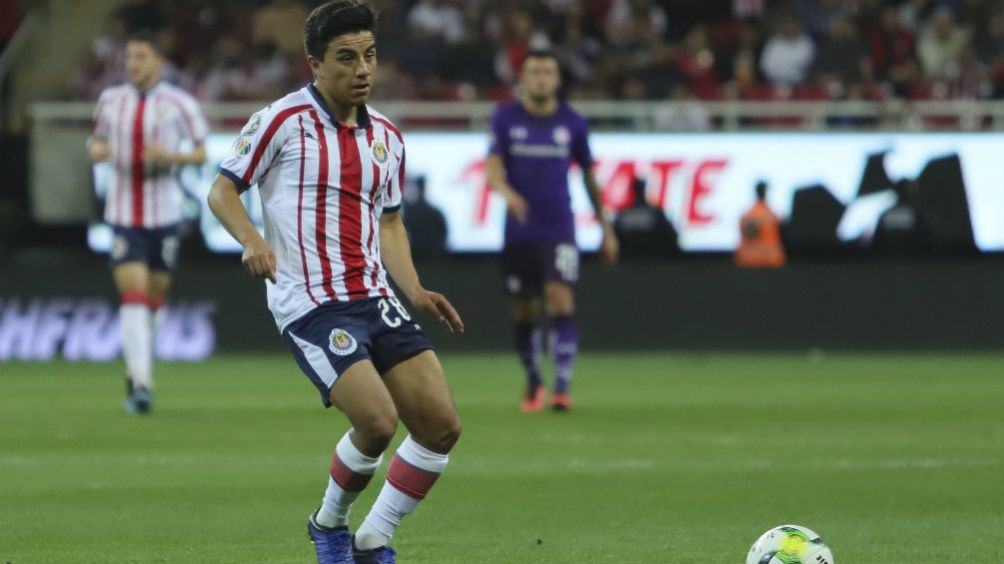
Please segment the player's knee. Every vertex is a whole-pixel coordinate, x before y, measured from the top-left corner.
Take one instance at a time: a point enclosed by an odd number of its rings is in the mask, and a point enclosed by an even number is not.
[[[398,421],[398,416],[396,412],[382,412],[367,414],[352,421],[355,432],[363,436],[368,444],[373,448],[382,451],[389,445],[396,432]]]
[[[462,432],[462,424],[459,417],[454,413],[449,417],[445,417],[437,424],[432,427],[427,434],[424,441],[426,447],[435,452],[444,453],[448,453],[458,441]]]

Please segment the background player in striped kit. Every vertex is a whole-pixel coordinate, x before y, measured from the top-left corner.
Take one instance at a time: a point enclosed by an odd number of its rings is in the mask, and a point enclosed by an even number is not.
[[[127,394],[125,409],[129,412],[148,413],[152,408],[152,369],[156,332],[163,319],[165,302],[179,247],[177,228],[182,219],[182,205],[185,195],[177,173],[181,165],[201,165],[206,159],[204,141],[209,128],[195,99],[177,87],[161,82],[162,52],[155,35],[141,31],[130,38],[126,47],[126,67],[128,83],[108,88],[100,95],[95,113],[93,134],[88,143],[89,155],[93,163],[108,161],[114,166],[114,180],[106,200],[104,218],[113,228],[115,236],[111,256],[114,279],[121,297],[120,318],[123,352],[127,368]],[[186,141],[191,145],[189,150],[181,149]]]
[[[445,376],[430,343],[387,282],[388,272],[415,308],[434,315],[452,331],[463,332],[463,322],[443,295],[423,289],[412,261],[407,234],[400,216],[401,190],[405,174],[405,148],[402,134],[384,117],[366,105],[376,68],[375,11],[366,0],[334,0],[313,10],[305,25],[305,50],[314,75],[313,83],[281,99],[251,117],[222,166],[209,197],[210,208],[244,248],[242,262],[253,275],[270,279],[267,289],[269,307],[299,366],[319,391],[325,406],[336,405],[353,424],[336,445],[323,504],[307,521],[319,564],[394,562],[394,551],[386,545],[404,516],[413,512],[448,464],[448,454],[460,435],[460,422]],[[348,531],[348,510],[381,464],[383,454],[395,433],[399,418],[410,432],[391,460],[385,485],[354,539]],[[260,190],[265,226],[264,240],[251,223],[238,195],[255,183]]]
[[[568,181],[569,168],[574,160],[581,168],[587,192],[597,218],[604,231],[599,254],[609,265],[617,261],[619,249],[617,238],[603,208],[588,141],[588,124],[584,117],[559,100],[560,73],[557,58],[548,51],[533,51],[526,57],[520,76],[521,100],[498,106],[492,117],[492,143],[486,162],[486,175],[490,186],[505,198],[508,210],[502,255],[506,290],[514,299],[514,331],[517,351],[526,370],[527,386],[521,408],[526,412],[540,411],[544,404],[544,388],[539,369],[541,296],[550,322],[550,347],[555,367],[555,382],[551,403],[554,410],[565,411],[571,407],[570,385],[578,341],[574,302],[574,287],[578,280],[579,258]]]

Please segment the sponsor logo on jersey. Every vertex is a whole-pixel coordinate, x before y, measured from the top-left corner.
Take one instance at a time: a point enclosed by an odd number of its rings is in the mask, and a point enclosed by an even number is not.
[[[382,141],[376,140],[371,147],[372,159],[379,165],[384,165],[388,162],[389,154],[387,147]]]
[[[553,138],[555,142],[560,145],[568,145],[571,140],[571,135],[567,127],[559,126],[554,129],[553,134]]]
[[[333,353],[340,356],[346,356],[356,351],[358,344],[355,338],[350,334],[341,328],[336,328],[331,331],[329,338],[329,349]]]
[[[528,136],[528,129],[523,126],[513,126],[510,130],[509,134],[511,139],[525,140]]]
[[[241,131],[241,136],[253,136],[258,130],[260,126],[261,122],[261,115],[257,113],[253,115],[245,126]]]
[[[251,141],[247,138],[241,135],[235,144],[234,149],[235,153],[240,156],[246,156],[250,152],[251,146]]]

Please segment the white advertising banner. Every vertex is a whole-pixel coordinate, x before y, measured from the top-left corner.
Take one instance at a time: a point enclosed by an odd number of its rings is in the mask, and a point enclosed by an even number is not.
[[[646,180],[648,199],[663,209],[678,232],[681,249],[688,252],[724,252],[733,250],[739,242],[738,219],[754,202],[754,185],[761,179],[769,184],[768,204],[784,219],[789,216],[796,190],[821,185],[847,207],[837,232],[845,242],[869,238],[881,213],[897,202],[890,185],[858,197],[859,188],[868,158],[882,153],[885,173],[890,181],[918,177],[931,160],[958,155],[976,245],[983,251],[1004,251],[1004,134],[968,133],[792,133],[692,134],[593,133],[591,144],[606,207],[616,212],[631,200],[631,181],[636,175]],[[409,178],[425,177],[427,200],[444,213],[448,228],[448,248],[455,252],[494,252],[501,249],[505,204],[486,187],[483,161],[488,145],[487,133],[406,133]],[[201,228],[209,248],[221,252],[235,252],[239,249],[207,211],[204,201],[217,166],[230,149],[235,133],[213,134],[208,143],[210,161],[200,175],[189,172],[186,177],[194,197],[202,201]],[[569,172],[579,245],[586,251],[597,248],[600,234],[578,171]],[[96,248],[103,247],[100,237],[91,240]],[[256,194],[247,201],[257,209]]]

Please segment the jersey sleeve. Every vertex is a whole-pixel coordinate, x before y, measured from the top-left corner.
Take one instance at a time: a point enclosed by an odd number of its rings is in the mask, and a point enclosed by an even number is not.
[[[257,183],[270,167],[273,161],[279,154],[287,136],[285,122],[282,115],[276,116],[268,108],[253,114],[234,142],[230,153],[221,163],[220,173],[235,183],[242,192],[251,186]]]
[[[400,158],[397,162],[397,168],[391,172],[390,180],[387,184],[387,189],[383,201],[383,211],[387,213],[397,212],[400,208],[402,203],[402,192],[405,180],[406,170],[406,155],[403,143],[402,142],[400,153]]]
[[[111,96],[109,92],[105,90],[99,97],[94,113],[92,134],[93,138],[101,140],[107,140],[110,135],[111,127],[110,114]]]
[[[195,143],[200,144],[204,142],[209,132],[209,126],[198,102],[192,96],[187,96],[182,102],[181,110],[183,114],[184,130],[189,139]]]
[[[491,120],[490,143],[489,154],[504,156],[508,153],[509,147],[509,138],[507,128],[502,115],[501,109],[497,108],[492,115]]]
[[[588,122],[585,118],[580,116],[578,125],[574,129],[572,145],[572,155],[574,159],[583,170],[591,168],[594,162],[589,144],[589,127]]]

